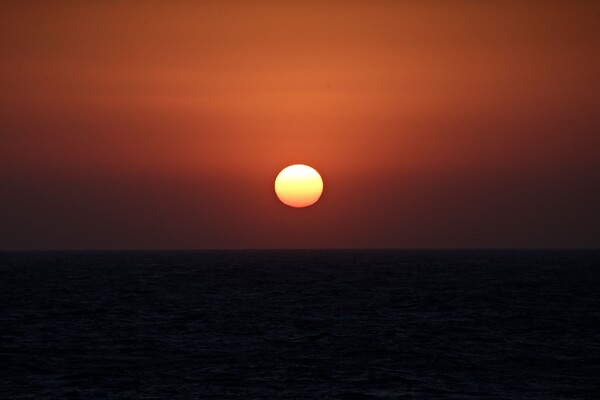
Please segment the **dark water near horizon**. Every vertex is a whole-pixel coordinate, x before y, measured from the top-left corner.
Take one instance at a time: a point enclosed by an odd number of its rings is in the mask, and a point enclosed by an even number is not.
[[[600,251],[585,250],[571,251],[480,250],[476,251],[339,251],[76,252],[0,253],[0,398],[13,399],[396,399],[400,398],[451,399],[598,399],[600,388]]]

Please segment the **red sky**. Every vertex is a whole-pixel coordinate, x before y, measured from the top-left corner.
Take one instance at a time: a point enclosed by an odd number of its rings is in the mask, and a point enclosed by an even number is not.
[[[70,249],[430,247],[600,247],[600,4],[590,1],[218,1],[210,2],[174,1],[6,1],[0,5],[0,249]],[[283,167],[302,162],[320,170],[326,186],[318,204],[300,211],[280,204],[273,191],[274,178]]]

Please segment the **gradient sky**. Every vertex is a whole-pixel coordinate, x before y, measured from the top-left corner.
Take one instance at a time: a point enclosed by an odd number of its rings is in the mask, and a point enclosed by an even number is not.
[[[2,1],[0,11],[0,249],[73,249],[434,247],[600,247],[600,2],[586,1],[339,1]],[[320,170],[326,186],[318,204],[301,210],[283,206],[274,194],[273,182],[281,168],[301,162]]]

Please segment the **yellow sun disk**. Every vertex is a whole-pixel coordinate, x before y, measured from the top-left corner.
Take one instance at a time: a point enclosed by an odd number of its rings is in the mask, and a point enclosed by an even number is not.
[[[323,182],[317,171],[308,166],[300,164],[296,164],[288,167],[281,171],[277,177],[275,183],[275,190],[278,197],[284,204],[294,207],[299,208],[310,206],[320,199],[323,189]]]

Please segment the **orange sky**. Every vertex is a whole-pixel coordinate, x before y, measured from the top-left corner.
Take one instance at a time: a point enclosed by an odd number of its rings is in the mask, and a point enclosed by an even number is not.
[[[80,2],[14,1],[0,3],[0,249],[142,248],[449,247],[599,247],[600,238],[600,4],[589,1],[322,1],[130,1]],[[297,211],[278,203],[272,184],[280,169],[298,162],[318,168],[326,184],[323,196],[315,206]]]

